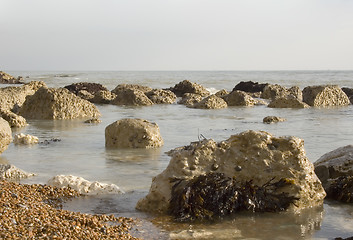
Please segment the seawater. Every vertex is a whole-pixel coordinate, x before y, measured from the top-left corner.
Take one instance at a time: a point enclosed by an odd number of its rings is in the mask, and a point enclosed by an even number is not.
[[[230,219],[208,225],[196,224],[178,224],[163,216],[152,216],[135,210],[136,202],[148,193],[152,178],[164,170],[168,165],[170,158],[166,152],[177,147],[187,145],[191,142],[199,140],[200,135],[220,141],[247,130],[264,130],[276,136],[292,135],[304,139],[307,156],[311,162],[315,162],[322,155],[337,148],[353,143],[353,106],[334,108],[287,109],[272,109],[265,106],[245,107],[230,107],[226,109],[210,110],[188,108],[183,105],[172,104],[170,105],[156,105],[145,107],[125,107],[110,105],[97,105],[102,115],[100,124],[86,124],[81,120],[28,120],[29,126],[19,129],[14,129],[13,134],[20,133],[30,134],[38,137],[40,141],[49,140],[54,138],[62,141],[30,146],[20,146],[12,144],[0,157],[0,162],[12,164],[26,171],[37,173],[35,177],[22,181],[24,183],[46,183],[49,178],[59,174],[79,176],[91,181],[97,181],[116,184],[126,192],[124,195],[114,195],[86,197],[68,202],[64,207],[69,210],[101,214],[114,214],[127,217],[137,217],[142,219],[139,234],[148,239],[178,239],[182,238],[219,239],[331,239],[335,237],[344,237],[353,236],[353,206],[326,200],[323,208],[310,209],[299,214],[287,213],[268,213],[262,214],[242,213]],[[10,72],[10,74],[23,76],[26,82],[37,80],[43,81],[50,87],[61,87],[77,82],[90,82],[101,83],[110,90],[123,83],[141,84],[155,88],[168,88],[185,79],[201,84],[213,92],[223,89],[230,91],[240,81],[253,81],[264,83],[278,84],[288,87],[296,85],[302,89],[308,85],[335,84],[340,86],[353,88],[353,71],[257,71],[147,72]],[[158,149],[105,149],[104,127],[121,118],[141,118],[158,124],[165,143],[163,147]],[[288,121],[276,124],[264,124],[261,119],[270,115],[284,117]]]

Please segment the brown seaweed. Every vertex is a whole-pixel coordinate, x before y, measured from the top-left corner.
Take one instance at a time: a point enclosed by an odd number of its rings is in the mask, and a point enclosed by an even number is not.
[[[267,183],[262,186],[255,186],[252,181],[239,182],[234,178],[227,177],[222,173],[216,173],[212,172],[205,175],[201,175],[189,180],[175,180],[172,189],[172,195],[170,203],[169,213],[174,216],[177,221],[214,220],[222,218],[244,210],[255,212],[276,212],[285,210],[298,199],[283,192],[277,194],[277,190],[288,185],[293,184],[291,180],[281,179],[275,183],[273,178]]]

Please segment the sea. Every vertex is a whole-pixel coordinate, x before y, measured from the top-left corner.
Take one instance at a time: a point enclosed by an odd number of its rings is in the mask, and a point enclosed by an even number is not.
[[[138,107],[107,105],[97,105],[102,115],[100,124],[88,124],[80,120],[27,120],[29,125],[23,128],[13,130],[13,134],[22,133],[37,136],[42,144],[26,146],[10,144],[8,149],[0,156],[0,163],[8,163],[26,171],[36,173],[36,176],[21,181],[21,183],[35,183],[46,184],[49,179],[56,175],[72,175],[82,177],[88,180],[116,184],[126,193],[80,197],[64,204],[63,209],[94,214],[111,214],[139,219],[137,227],[132,230],[134,235],[146,239],[308,239],[333,239],[337,237],[347,238],[353,235],[353,205],[326,200],[322,207],[304,210],[298,213],[253,213],[241,212],[228,219],[211,223],[175,223],[171,217],[148,214],[135,209],[136,202],[148,193],[153,177],[162,172],[171,160],[166,151],[198,141],[201,135],[219,141],[227,139],[232,135],[248,130],[264,130],[275,136],[294,136],[304,139],[306,154],[310,161],[314,162],[324,154],[333,150],[353,143],[353,105],[343,107],[296,109],[273,109],[265,106],[243,107],[229,107],[225,109],[210,110],[189,108],[175,103],[169,104]],[[353,71],[338,71],[328,70],[326,71],[110,71],[69,71],[46,72],[42,71],[6,71],[14,76],[22,76],[25,82],[37,80],[43,81],[50,87],[60,87],[79,82],[101,83],[110,90],[123,83],[138,84],[158,88],[169,88],[186,79],[204,86],[212,93],[222,89],[230,91],[241,81],[277,84],[287,87],[298,86],[302,89],[307,86],[330,84],[353,88]],[[124,118],[140,118],[157,123],[164,141],[164,146],[157,149],[105,149],[105,129],[109,124]],[[263,118],[272,115],[286,118],[287,121],[275,124],[263,124]],[[61,141],[48,141],[52,139],[58,139]]]

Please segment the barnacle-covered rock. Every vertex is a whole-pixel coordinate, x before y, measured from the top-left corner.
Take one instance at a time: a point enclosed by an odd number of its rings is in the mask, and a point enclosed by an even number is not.
[[[176,96],[180,97],[184,95],[186,93],[192,93],[201,95],[203,97],[210,95],[210,93],[207,89],[200,85],[196,83],[193,83],[188,80],[183,80],[185,81],[180,82],[173,87],[168,90],[170,90],[176,94]]]
[[[20,110],[19,114],[26,118],[33,119],[64,119],[87,118],[95,118],[100,116],[100,112],[95,105],[86,100],[82,99],[64,88],[48,88],[42,87],[34,95],[26,97],[26,100]]]
[[[188,107],[190,107],[202,109],[218,109],[225,108],[227,107],[227,103],[221,98],[216,96],[217,95],[211,95],[198,102],[191,106]]]
[[[161,147],[163,144],[163,140],[160,134],[159,128],[156,123],[151,123],[146,120],[140,119],[123,119],[113,123],[106,127],[105,132],[105,146],[112,148],[152,148]]]
[[[263,186],[267,183],[271,182],[275,183],[283,179],[290,181],[290,185],[285,186],[274,193],[278,194],[285,193],[292,197],[298,198],[289,208],[300,209],[320,205],[322,205],[325,193],[320,181],[315,174],[313,165],[306,156],[304,146],[304,142],[301,138],[287,136],[277,138],[266,132],[249,130],[233,136],[224,141],[216,142],[210,139],[192,143],[188,146],[178,148],[169,152],[171,159],[167,168],[153,179],[151,187],[147,196],[139,200],[137,204],[138,209],[146,211],[153,211],[166,213],[170,206],[170,202],[172,195],[172,189],[176,181],[181,180],[189,180],[195,177],[213,172],[219,173],[223,173],[225,177],[234,178],[243,183],[250,181],[255,186]]]
[[[9,124],[7,121],[0,117],[0,154],[5,151],[8,147],[12,140],[12,132]]]
[[[223,99],[227,102],[228,106],[253,106],[257,103],[256,102],[250,95],[243,91],[236,90],[223,97]]]
[[[350,105],[350,101],[347,95],[343,92],[341,88],[336,85],[320,85],[318,86],[309,86],[304,88],[303,91],[303,101],[309,105],[311,106],[318,107],[344,106]]]
[[[148,98],[155,104],[171,104],[175,102],[177,97],[176,96],[173,92],[169,90],[155,89],[145,93]]]

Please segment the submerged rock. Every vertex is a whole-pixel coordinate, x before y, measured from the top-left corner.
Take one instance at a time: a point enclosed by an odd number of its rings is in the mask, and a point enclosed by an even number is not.
[[[105,132],[105,146],[113,148],[155,148],[163,146],[163,140],[160,134],[159,128],[156,123],[151,123],[146,120],[140,119],[123,119],[113,123],[106,127]]]
[[[193,105],[189,106],[190,107],[202,109],[216,109],[227,108],[227,104],[222,98],[218,97],[215,95],[211,95],[198,102]]]
[[[303,91],[303,101],[309,105],[311,106],[318,107],[344,106],[350,105],[350,101],[348,97],[342,90],[342,89],[335,85],[320,85],[318,86],[309,86],[304,88]]]
[[[0,179],[3,180],[17,180],[30,177],[36,175],[32,173],[28,173],[18,168],[13,165],[7,164],[0,164]]]
[[[268,116],[263,119],[263,123],[267,123],[268,124],[280,122],[286,121],[286,119],[284,118],[279,117],[275,116]]]
[[[256,102],[250,95],[245,92],[237,90],[236,90],[223,97],[223,99],[227,102],[228,106],[253,106],[257,103]]]
[[[75,190],[81,194],[88,195],[106,194],[115,193],[113,194],[120,193],[124,193],[117,185],[97,182],[98,181],[91,182],[81,177],[74,176],[70,175],[58,175],[48,180],[48,185],[49,185],[61,188],[66,188],[68,187]]]
[[[272,100],[268,106],[268,107],[273,108],[307,108],[311,107],[307,104],[301,101],[297,98],[292,96],[293,95],[290,95],[286,97],[281,97],[277,98],[274,100]]]
[[[201,95],[203,97],[210,95],[210,93],[207,89],[200,85],[196,83],[193,83],[188,80],[183,80],[185,81],[180,82],[173,87],[168,90],[170,90],[176,94],[176,96],[180,97],[184,95],[186,93],[192,93]]]
[[[0,117],[0,154],[5,151],[8,147],[12,140],[12,132],[9,124],[7,121]]]
[[[273,183],[280,182],[282,178],[291,183],[273,192],[275,194],[285,194],[296,199],[290,207],[294,209],[301,209],[319,205],[322,205],[325,193],[320,181],[315,174],[313,165],[305,155],[304,144],[304,140],[294,137],[281,137],[277,138],[266,132],[248,131],[232,136],[228,139],[218,143],[210,139],[192,143],[188,146],[175,149],[168,153],[172,158],[167,168],[160,174],[153,178],[152,184],[149,192],[147,196],[139,200],[136,207],[141,210],[167,213],[170,208],[170,202],[172,198],[172,190],[174,185],[180,180],[188,181],[202,175],[206,175],[212,172],[219,173],[223,173],[226,178],[233,178],[242,183],[250,182],[255,186],[264,186],[269,182]]]
[[[251,93],[262,92],[264,88],[268,85],[270,85],[267,83],[261,84],[257,82],[249,81],[246,82],[242,81],[241,81],[234,87],[232,91],[234,91],[238,90]]]
[[[28,134],[19,133],[14,136],[14,141],[13,139],[14,144],[19,144],[28,145],[35,144],[39,143],[39,141],[38,137],[33,136]]]

